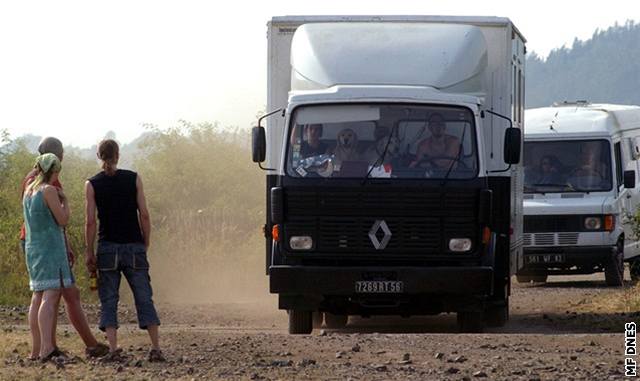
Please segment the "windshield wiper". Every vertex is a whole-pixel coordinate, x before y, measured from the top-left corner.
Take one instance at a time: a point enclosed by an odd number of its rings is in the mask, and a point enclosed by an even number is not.
[[[378,156],[365,176],[361,183],[361,186],[364,186],[371,173],[378,163],[379,161],[381,166],[382,165],[392,138],[394,132],[397,127],[398,126],[394,126],[391,130],[383,151],[381,155]]]
[[[463,145],[467,127],[468,123],[465,123],[464,126],[460,141],[459,150],[455,160],[452,160],[452,161],[442,182],[441,183],[441,187],[444,187],[446,184],[454,166],[456,162],[460,162],[460,157],[464,148]]]

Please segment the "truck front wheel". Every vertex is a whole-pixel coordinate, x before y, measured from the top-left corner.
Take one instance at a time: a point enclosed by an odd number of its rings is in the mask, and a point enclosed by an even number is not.
[[[482,311],[462,311],[457,313],[457,322],[458,328],[460,333],[481,333],[484,328],[484,320]]]
[[[504,326],[507,322],[509,318],[509,303],[508,298],[504,301],[504,305],[491,305],[486,308],[484,312],[484,318],[487,326],[492,327],[500,327]]]
[[[290,310],[288,311],[289,317],[289,334],[310,334],[313,328],[312,323],[312,311]]]

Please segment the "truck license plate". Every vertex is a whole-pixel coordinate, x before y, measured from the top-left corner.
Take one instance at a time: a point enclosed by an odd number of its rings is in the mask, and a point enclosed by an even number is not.
[[[403,293],[403,281],[356,281],[355,285],[355,289],[356,293]]]
[[[527,262],[530,263],[561,263],[565,262],[565,256],[561,254],[546,254],[544,255],[533,255],[527,256]]]

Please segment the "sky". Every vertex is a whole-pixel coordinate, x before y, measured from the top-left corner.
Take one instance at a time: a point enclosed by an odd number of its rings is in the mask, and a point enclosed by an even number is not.
[[[195,122],[217,122],[222,126],[250,127],[266,104],[266,23],[272,16],[293,15],[467,15],[509,17],[528,40],[528,51],[546,56],[552,49],[571,44],[575,38],[583,40],[590,38],[596,28],[605,29],[617,22],[623,24],[628,18],[640,22],[640,0],[608,0],[605,7],[582,1],[491,1],[370,0],[366,1],[329,0],[213,1],[162,1],[18,0],[0,2],[0,130],[7,129],[13,138],[26,134],[58,136],[67,144],[84,147],[93,145],[111,130],[123,144],[142,134],[144,124],[154,124],[162,128],[173,126],[180,120]]]

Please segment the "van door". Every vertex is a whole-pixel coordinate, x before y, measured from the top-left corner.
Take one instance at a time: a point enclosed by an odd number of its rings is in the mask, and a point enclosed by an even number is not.
[[[625,251],[624,249],[625,258],[633,257],[640,254],[640,245],[634,233],[632,225],[630,220],[630,216],[634,215],[640,202],[640,195],[638,191],[638,173],[640,161],[636,160],[632,150],[635,142],[628,138],[624,138],[614,146],[616,165],[616,178],[622,179],[625,170],[632,170],[636,171],[636,187],[628,189],[623,188],[622,182],[616,183],[620,188],[620,200],[622,208],[620,220],[623,225],[625,237]]]

